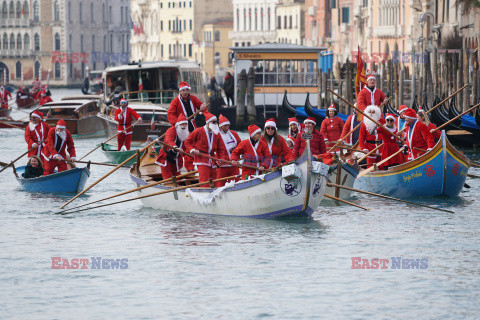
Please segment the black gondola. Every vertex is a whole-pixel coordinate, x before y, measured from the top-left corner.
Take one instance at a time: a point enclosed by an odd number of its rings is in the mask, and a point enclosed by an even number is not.
[[[321,123],[325,118],[320,116],[316,115],[313,110],[313,107],[310,102],[309,98],[309,94],[307,91],[307,95],[304,107],[305,111],[305,112],[309,117],[313,117],[316,119],[317,125],[320,125]]]
[[[289,102],[287,96],[287,92],[285,89],[285,92],[281,107],[285,112],[291,116],[296,116],[297,114],[297,112],[296,107]]]

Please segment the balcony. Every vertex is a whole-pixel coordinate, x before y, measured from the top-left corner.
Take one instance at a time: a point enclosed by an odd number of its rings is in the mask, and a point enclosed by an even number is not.
[[[30,20],[26,18],[18,19],[4,19],[0,18],[0,27],[29,27],[30,25]]]
[[[8,49],[4,50],[1,50],[1,52],[0,56],[5,57],[16,58],[27,57],[32,56],[32,50],[16,49]]]
[[[229,38],[235,41],[243,41],[241,40],[247,41],[256,40],[264,42],[268,41],[273,42],[277,41],[276,40],[276,31],[229,31]]]
[[[315,6],[309,6],[307,10],[308,10],[308,15],[312,17],[314,17],[316,15],[317,9]]]
[[[405,26],[401,25],[392,26],[379,26],[375,27],[373,33],[373,37],[382,38],[400,38],[404,36],[404,27]]]

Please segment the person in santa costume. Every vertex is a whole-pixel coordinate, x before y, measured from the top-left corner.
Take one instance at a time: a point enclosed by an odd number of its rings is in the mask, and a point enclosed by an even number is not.
[[[216,166],[213,160],[201,155],[201,153],[207,154],[218,158],[220,146],[220,139],[217,117],[209,112],[204,112],[206,122],[205,126],[193,130],[185,141],[186,152],[188,152],[194,155],[194,160],[193,165],[196,165],[199,173],[199,183],[207,182],[211,179],[216,179],[217,174],[216,171]]]
[[[358,116],[357,115],[355,111],[353,114],[348,117],[343,127],[342,132],[340,138],[342,139],[354,129],[357,125],[361,123]],[[360,129],[361,128],[357,128],[355,131],[346,138],[345,137],[344,143],[348,145],[354,145],[357,143],[359,135]]]
[[[40,156],[43,148],[44,148],[48,133],[51,128],[47,123],[43,121],[43,114],[37,110],[31,114],[31,119],[28,125],[25,130],[25,141],[27,142],[28,150],[32,149],[28,154],[29,158],[35,155]]]
[[[231,155],[232,164],[236,166],[242,157],[245,165],[253,166],[258,168],[258,170],[244,167],[242,169],[242,180],[245,180],[249,177],[262,173],[269,165],[271,156],[267,144],[261,140],[261,129],[255,125],[251,125],[248,127],[249,139],[241,141],[239,145],[234,149]]]
[[[10,92],[3,87],[5,86],[0,86],[0,104],[1,108],[8,109],[9,107],[8,103],[9,97],[11,100],[11,96],[12,97]]]
[[[40,97],[41,95],[39,106],[43,106],[45,104],[49,102],[53,102],[53,99],[52,101],[51,97],[46,94],[46,91],[42,91]]]
[[[435,130],[437,127],[434,123],[430,122],[430,120],[428,116],[425,111],[421,108],[420,107],[417,113],[417,119],[426,125],[428,130],[432,133],[433,137],[434,137],[435,143],[440,139],[441,135],[441,131],[439,130]]]
[[[125,99],[121,99],[120,103],[120,107],[116,110],[114,119],[118,122],[118,133],[120,133],[117,137],[118,151],[120,151],[124,145],[127,151],[130,150],[133,132],[133,126],[141,121],[141,116],[133,109],[128,106],[128,101]],[[132,124],[132,122],[135,118],[136,122]]]
[[[377,125],[372,121],[366,117],[364,117],[363,122],[360,128],[359,139],[359,145],[361,150],[366,154],[375,149],[378,145],[382,143],[381,138],[377,129]],[[383,124],[385,122],[382,118],[382,114],[380,108],[375,105],[369,105],[365,110],[365,114],[369,115],[373,119]],[[377,148],[377,152],[371,154],[367,156],[367,167],[370,167],[373,163],[377,163],[380,159],[380,152]]]
[[[359,109],[363,112],[368,106],[373,105],[380,106],[382,102],[386,102],[387,98],[383,92],[379,89],[375,87],[376,83],[375,74],[375,70],[371,73],[367,72],[367,82],[363,89],[359,93],[357,99],[357,104]]]
[[[268,145],[269,151],[271,155],[271,159],[269,167],[271,168],[279,166],[284,162],[289,162],[294,160],[293,152],[291,150],[288,146],[284,138],[278,134],[275,120],[273,118],[266,121],[265,125],[265,129],[261,139]]]
[[[399,116],[396,118],[395,123],[397,130],[400,131],[404,129],[405,127],[405,121],[404,112],[409,108],[405,105],[401,105],[398,109]],[[405,138],[405,129],[402,133],[402,138]]]
[[[179,87],[179,95],[172,100],[169,108],[167,114],[168,120],[173,127],[177,121],[180,114],[184,114],[187,119],[192,115],[198,110],[203,111],[208,107],[195,96],[190,94],[190,88],[187,82],[181,81]],[[194,117],[189,121],[188,126],[189,132],[191,132],[197,128]]]
[[[406,146],[409,148],[408,153],[408,160],[412,160],[424,154],[426,152],[417,149],[429,151],[435,146],[435,141],[433,136],[425,124],[417,120],[417,115],[414,109],[409,108],[405,111],[406,131]]]
[[[187,120],[183,114],[181,114],[178,119],[174,127],[170,127],[165,134],[164,142],[169,145],[175,147],[175,149],[171,149],[165,146],[161,148],[155,163],[161,166],[162,176],[163,179],[168,179],[174,176],[180,175],[180,170],[184,164],[184,160],[182,154],[180,153],[184,148],[184,142],[189,136]],[[189,162],[185,161],[185,166],[188,171],[190,171],[194,169],[192,161]],[[185,157],[186,159],[190,157]]]
[[[299,123],[296,117],[291,117],[293,118],[288,118],[289,124],[289,131],[288,135],[294,137],[292,138],[296,139],[297,135],[302,132],[304,128],[303,124],[299,124]]]
[[[288,135],[286,139],[285,138],[288,147],[293,151],[291,152],[293,152],[295,145],[295,138],[289,135]]]
[[[315,129],[316,121],[314,117],[310,117],[304,120],[305,129],[304,130],[306,133],[307,131],[311,133],[313,137],[310,141],[310,147],[311,151],[314,156],[319,156],[326,152],[326,147],[323,135],[319,131]],[[294,152],[294,157],[296,158],[302,155],[306,146],[306,141],[302,138],[301,134],[296,137]]]
[[[42,151],[42,155],[45,160],[44,166],[45,168],[44,175],[52,174],[56,168],[61,172],[67,170],[67,163],[63,160],[67,160],[67,150],[71,160],[76,161],[76,153],[74,143],[71,134],[66,128],[66,122],[61,118],[57,123],[56,127],[51,128],[48,133],[46,144]]]
[[[223,115],[219,115],[220,138],[219,147],[219,152],[218,157],[223,160],[230,161],[231,153],[237,146],[241,141],[241,140],[237,132],[230,130],[230,123],[228,119]],[[217,179],[218,179],[235,175],[238,175],[240,171],[239,168],[223,162],[219,162],[217,170]],[[217,183],[217,187],[223,186],[228,181],[221,181]]]
[[[344,122],[337,116],[338,112],[334,104],[333,104],[328,107],[327,111],[329,116],[323,120],[321,124],[321,128],[320,131],[324,137],[325,142],[326,144],[335,145],[336,141],[340,139],[344,126]]]

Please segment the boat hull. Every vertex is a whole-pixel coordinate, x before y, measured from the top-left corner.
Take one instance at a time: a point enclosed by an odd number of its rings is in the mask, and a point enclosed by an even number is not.
[[[348,164],[343,164],[339,167],[337,164],[334,168],[330,175],[330,182],[340,185],[348,187],[353,188],[356,178],[359,172],[357,165],[351,166]],[[351,195],[352,191],[344,189],[327,186],[326,189],[325,194],[339,198],[344,199],[348,199]]]
[[[133,127],[132,140],[134,144],[144,143],[147,139],[149,135],[154,135],[161,136],[172,126],[168,123],[160,123],[156,122],[154,130],[151,130],[151,124],[138,124]],[[110,118],[101,115],[102,122],[103,121],[107,131],[108,131],[108,136],[112,136],[118,134],[118,123]]]
[[[84,188],[87,180],[90,175],[90,170],[86,167],[82,168],[77,168],[49,175],[30,179],[16,178],[23,190],[31,192],[60,193],[76,193],[81,192]],[[16,170],[20,178],[24,171],[25,167],[18,167]]]
[[[104,144],[104,146],[102,149],[103,153],[105,154],[111,164],[119,164],[121,163],[131,156],[136,153],[137,149],[135,149],[127,151],[117,151],[117,146],[112,145],[108,144]],[[135,158],[131,159],[133,160],[128,161],[125,165],[132,165],[138,160]],[[155,148],[157,153],[159,152],[161,147],[159,146]]]
[[[67,130],[71,133],[73,138],[88,138],[103,137],[106,135],[107,129],[103,122],[101,118],[96,115],[92,115],[84,118],[76,119],[64,119],[66,123]],[[59,119],[57,118],[47,118],[46,121],[51,127],[55,127]]]

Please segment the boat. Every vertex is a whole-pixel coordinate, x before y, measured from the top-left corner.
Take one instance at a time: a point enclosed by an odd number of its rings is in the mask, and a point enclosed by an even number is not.
[[[91,70],[93,71],[89,71],[88,75],[89,81],[89,86],[88,88],[82,87],[81,90],[83,94],[88,95],[96,95],[101,93],[103,89],[103,82],[102,78],[103,70]]]
[[[228,184],[223,188],[189,188],[186,184],[190,181],[180,181],[174,186],[182,186],[183,190],[141,198],[143,206],[159,210],[198,214],[258,218],[274,218],[286,216],[311,216],[323,198],[328,177],[329,166],[320,162],[314,161],[308,143],[305,151],[292,165],[283,167],[280,171],[268,173],[263,176],[244,181]],[[143,162],[145,154],[138,165],[134,165],[130,171],[131,180],[138,187],[161,179],[160,167],[148,162]],[[137,192],[141,196],[173,189],[174,185],[157,185]]]
[[[17,91],[16,96],[16,103],[18,108],[25,108],[23,109],[35,107],[41,102],[39,100],[35,99],[32,95],[32,91],[28,90],[27,88],[23,88],[21,92]]]
[[[90,175],[89,164],[85,167],[81,168],[75,168],[61,172],[56,172],[50,175],[37,177],[37,178],[26,179],[21,176],[25,170],[25,166],[16,168],[16,178],[23,190],[31,192],[60,193],[80,193],[84,188],[87,180]]]
[[[335,184],[353,188],[354,183],[357,176],[359,172],[359,168],[355,161],[355,165],[351,165],[347,163],[339,164],[331,167],[330,172],[330,177],[329,181]],[[348,199],[351,195],[352,191],[336,187],[327,186],[326,189],[325,194],[339,198],[344,199]]]
[[[105,136],[106,128],[103,121],[98,115],[100,108],[98,102],[94,100],[82,99],[76,100],[65,100],[47,103],[40,107],[39,107],[32,111],[38,111],[42,113],[46,121],[50,126],[54,127],[59,119],[63,119],[66,123],[67,130],[71,133],[73,138],[86,138],[101,137]]]
[[[0,108],[0,118],[4,119],[3,118],[7,119],[9,118],[12,111],[12,107],[8,107],[8,109],[2,108]]]
[[[445,131],[442,131],[441,137],[433,149],[416,159],[397,166],[389,167],[388,170],[377,171],[373,171],[362,176],[355,181],[355,187],[359,189],[391,196],[399,198],[410,197],[458,196],[464,185],[470,165],[470,160],[453,146],[448,139]]]
[[[105,155],[108,159],[110,163],[115,164],[119,164],[121,163],[141,149],[133,149],[126,151],[120,151],[116,150],[118,149],[116,145],[105,143],[101,145],[101,149]],[[131,166],[133,163],[138,162],[136,158],[131,159],[133,160],[128,161],[125,165]],[[156,146],[155,148],[157,155],[160,150],[161,146]]]

